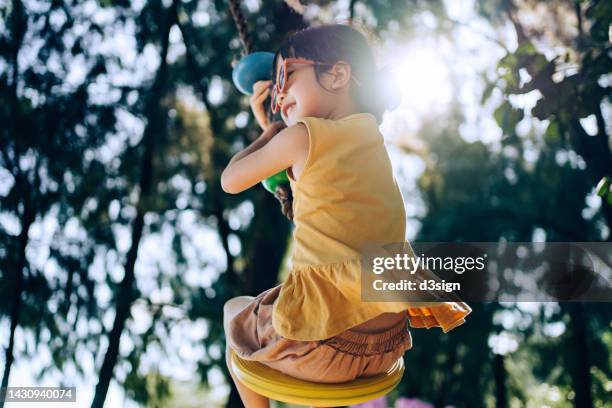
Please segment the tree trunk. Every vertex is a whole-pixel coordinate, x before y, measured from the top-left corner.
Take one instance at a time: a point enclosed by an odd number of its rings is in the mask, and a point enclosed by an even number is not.
[[[575,396],[574,403],[576,408],[593,408],[593,403],[591,393],[591,379],[589,357],[587,342],[587,335],[586,317],[584,311],[584,305],[579,302],[569,302],[565,307],[569,313],[571,323],[570,326],[570,347],[568,347],[568,357],[570,360],[570,374],[572,379]]]
[[[276,285],[283,258],[287,250],[287,246],[291,231],[291,224],[281,212],[278,200],[270,193],[262,192],[255,201],[255,215],[247,232],[250,238],[251,246],[246,254],[248,261],[244,272],[245,276],[245,290],[247,295],[256,296],[262,292]]]
[[[28,242],[28,236],[30,228],[35,218],[35,215],[32,209],[29,198],[29,192],[24,189],[24,214],[22,218],[22,228],[18,240],[19,244],[18,253],[18,261],[15,270],[15,285],[13,289],[14,295],[11,307],[10,318],[11,323],[10,326],[9,343],[5,353],[5,364],[0,389],[5,389],[8,385],[11,368],[14,361],[14,340],[15,332],[19,322],[22,303],[24,278],[24,271],[27,262],[26,253],[26,249]],[[4,407],[4,398],[0,398],[0,408]]]
[[[506,408],[507,404],[506,376],[506,371],[504,365],[504,356],[500,354],[494,354],[493,366],[495,387],[495,392],[496,408]]]
[[[175,14],[171,9],[166,15],[166,24],[161,35],[162,44],[161,61],[150,95],[146,110],[147,124],[143,137],[145,146],[139,183],[141,192],[138,205],[137,213],[132,230],[132,240],[130,249],[127,255],[124,277],[120,285],[117,301],[115,320],[108,339],[108,348],[99,374],[99,378],[91,408],[97,408],[103,407],[115,366],[119,356],[119,348],[121,335],[124,329],[134,298],[134,288],[135,278],[134,271],[138,250],[144,227],[144,217],[147,211],[148,203],[153,193],[153,159],[155,152],[156,139],[164,132],[166,116],[160,106],[160,102],[163,98],[167,79],[167,55],[169,43],[169,32],[174,20]],[[172,8],[176,8],[176,2],[172,2]]]
[[[31,195],[32,188],[28,184],[28,178],[23,176],[18,166],[18,160],[16,160],[14,169],[15,181],[23,193],[23,212],[21,218],[21,231],[18,238],[18,256],[15,271],[15,285],[13,289],[14,295],[10,310],[10,324],[9,343],[5,353],[5,363],[0,390],[8,386],[11,368],[14,361],[14,338],[16,329],[19,323],[22,302],[24,279],[24,270],[27,263],[26,252],[29,230],[36,216]],[[18,56],[27,27],[27,16],[21,0],[13,0],[11,17],[7,24],[10,30],[10,42],[12,63],[10,88],[11,108],[14,120],[10,127],[13,137],[17,135],[21,116],[20,107],[17,91],[17,81],[19,73]],[[4,397],[0,391],[0,408],[4,407]],[[34,177],[38,181],[38,166],[36,166]],[[15,157],[19,151],[15,149]],[[5,158],[9,160],[8,153]]]
[[[444,377],[440,387],[439,388],[437,394],[436,406],[445,406],[454,402],[453,400],[454,396],[452,392],[454,379],[454,368],[457,362],[457,348],[458,344],[453,336],[448,336],[448,342],[445,346],[447,353],[447,358],[444,370]]]

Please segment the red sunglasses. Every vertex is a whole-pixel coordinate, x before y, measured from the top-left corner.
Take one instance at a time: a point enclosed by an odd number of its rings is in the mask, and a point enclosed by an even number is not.
[[[286,58],[281,65],[279,71],[278,69],[276,80],[272,87],[271,99],[271,109],[273,114],[277,113],[279,109],[279,105],[277,95],[284,92],[287,84],[286,77],[287,68],[288,64],[320,65],[333,66],[334,64],[304,59],[302,58]],[[360,87],[362,85],[352,74],[351,76]]]

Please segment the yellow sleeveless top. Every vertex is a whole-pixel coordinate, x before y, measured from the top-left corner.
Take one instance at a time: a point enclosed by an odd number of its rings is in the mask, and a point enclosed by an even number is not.
[[[464,302],[361,302],[361,247],[368,243],[405,242],[406,216],[402,194],[392,172],[392,166],[375,118],[371,113],[356,113],[337,120],[308,117],[297,120],[306,125],[309,135],[309,151],[302,173],[297,181],[289,177],[293,195],[294,230],[293,237],[292,268],[273,306],[272,326],[282,337],[303,341],[327,339],[384,313],[406,311],[411,327],[441,327],[445,333],[465,322],[464,317],[472,311]]]

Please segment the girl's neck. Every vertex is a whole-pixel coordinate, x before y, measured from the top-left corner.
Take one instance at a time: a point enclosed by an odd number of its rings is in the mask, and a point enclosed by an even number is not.
[[[342,103],[338,104],[336,109],[333,109],[328,118],[332,120],[337,120],[353,114],[360,113],[358,109],[354,105],[351,100],[347,103]]]

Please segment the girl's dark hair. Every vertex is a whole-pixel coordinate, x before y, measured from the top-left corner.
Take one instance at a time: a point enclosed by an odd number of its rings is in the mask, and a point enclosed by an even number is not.
[[[283,58],[303,58],[333,64],[339,61],[345,61],[351,66],[351,73],[361,83],[361,87],[351,82],[351,95],[358,112],[368,112],[374,115],[380,125],[384,111],[396,107],[399,99],[397,94],[390,94],[396,87],[388,86],[381,77],[368,37],[375,41],[374,36],[364,27],[359,27],[343,24],[325,24],[302,29],[291,34],[285,39],[275,54],[272,69],[272,79],[276,80],[276,68],[279,55]],[[316,81],[322,86],[319,76],[331,68],[326,65],[314,65]]]
[[[377,66],[374,54],[368,40],[375,38],[367,29],[344,24],[326,24],[306,28],[289,34],[282,43],[274,57],[271,76],[275,82],[277,62],[279,55],[284,59],[289,58],[302,58],[332,64],[342,61],[347,62],[351,68],[351,73],[361,83],[360,87],[351,81],[350,90],[352,99],[358,111],[372,113],[380,125],[384,111],[396,107],[399,101],[399,94],[393,92],[397,88],[385,83]],[[292,220],[292,198],[289,186],[281,188],[277,197],[281,203],[283,215]],[[316,81],[323,87],[319,76],[331,68],[326,65],[314,65]]]

